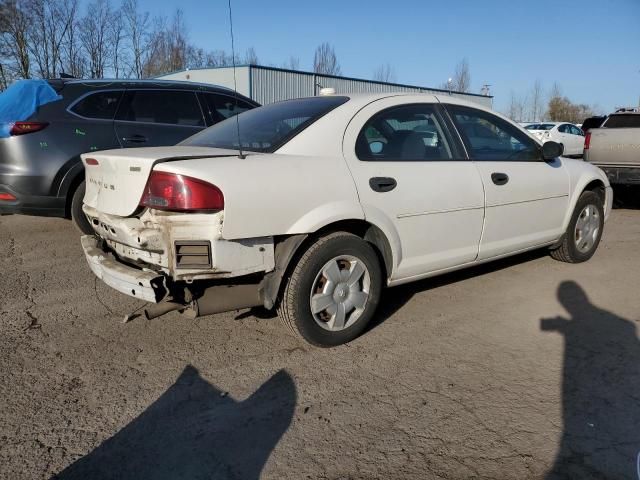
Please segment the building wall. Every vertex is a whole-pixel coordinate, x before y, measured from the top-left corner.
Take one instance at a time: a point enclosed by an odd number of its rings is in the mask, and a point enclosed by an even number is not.
[[[432,93],[440,95],[450,94],[441,90],[424,87],[395,84],[348,78],[327,76],[318,74],[265,67],[243,65],[236,68],[236,79],[238,92],[253,99],[262,105],[288,99],[316,95],[320,88],[334,88],[338,94],[361,93],[412,92]],[[172,73],[158,78],[170,80],[183,80],[215,84],[234,89],[233,68],[228,67],[220,68],[196,69]],[[492,103],[492,97],[451,92],[452,96],[475,102],[491,109]]]
[[[195,69],[176,72],[158,77],[163,80],[174,80],[198,82],[218,85],[232,89],[234,89],[234,77],[232,68],[211,68],[207,69]],[[250,91],[249,66],[241,66],[236,68],[236,77],[237,91],[241,94],[251,98]]]

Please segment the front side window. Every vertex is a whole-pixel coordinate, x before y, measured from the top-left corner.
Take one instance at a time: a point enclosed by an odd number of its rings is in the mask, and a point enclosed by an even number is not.
[[[122,91],[105,91],[90,94],[78,101],[70,110],[74,113],[85,118],[112,120],[123,93]]]
[[[243,150],[269,153],[273,152],[290,140],[304,129],[335,108],[348,101],[349,97],[339,96],[328,96],[324,97],[314,97],[283,101],[249,110],[214,125],[182,142],[181,145],[204,146],[219,148],[237,149],[241,145]]]
[[[581,129],[573,125],[571,125],[569,126],[570,130],[570,133],[574,135],[583,136],[583,133]]]
[[[358,137],[356,144],[356,155],[360,160],[371,161],[412,161],[449,160],[453,159],[451,144],[433,105],[420,104],[395,107],[380,112],[375,115],[365,124]]]
[[[453,118],[467,148],[470,157],[474,160],[494,160],[535,161],[543,159],[540,145],[529,136],[507,121],[487,112],[468,107],[453,105],[447,106]]]
[[[562,133],[570,133],[570,126],[567,124],[563,124],[558,127],[558,131]]]
[[[137,122],[171,124],[185,126],[204,126],[204,121],[200,107],[194,92],[185,91],[157,90],[135,90],[127,93],[127,97],[118,113],[117,119],[121,120]]]

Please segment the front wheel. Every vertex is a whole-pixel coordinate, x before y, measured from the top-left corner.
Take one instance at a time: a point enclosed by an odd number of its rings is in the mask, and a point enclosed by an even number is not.
[[[344,232],[336,232],[320,238],[310,245],[294,266],[286,282],[283,294],[279,303],[278,312],[283,323],[297,335],[313,345],[324,347],[330,347],[349,342],[359,336],[373,316],[379,302],[382,285],[382,273],[378,256],[371,245],[355,235]]]
[[[570,263],[579,263],[589,260],[595,252],[599,244],[602,235],[604,223],[604,210],[600,196],[591,191],[585,191],[580,195],[567,229],[558,248],[551,251],[551,256],[557,260]]]
[[[76,188],[73,194],[71,201],[70,209],[72,220],[77,229],[82,233],[87,235],[91,235],[95,233],[82,209],[83,201],[85,193],[85,181],[82,181]]]

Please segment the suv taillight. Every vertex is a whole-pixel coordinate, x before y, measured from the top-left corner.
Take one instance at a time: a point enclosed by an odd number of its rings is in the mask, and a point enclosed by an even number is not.
[[[587,132],[585,135],[584,146],[584,150],[588,150],[590,147],[591,132]]]
[[[215,185],[187,176],[164,172],[153,171],[148,180],[144,192],[140,201],[140,205],[160,210],[179,211],[218,211],[224,209],[224,197],[222,191]]]
[[[45,129],[49,124],[46,122],[30,122],[16,121],[12,126],[10,130],[10,136],[22,135],[39,131]]]

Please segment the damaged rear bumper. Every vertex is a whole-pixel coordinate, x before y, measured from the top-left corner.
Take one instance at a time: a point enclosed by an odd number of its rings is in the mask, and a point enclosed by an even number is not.
[[[88,263],[93,273],[105,283],[121,293],[153,303],[157,303],[166,298],[169,292],[166,282],[167,277],[156,272],[127,266],[119,262],[110,254],[99,248],[97,238],[89,235],[81,236],[81,244]]]

